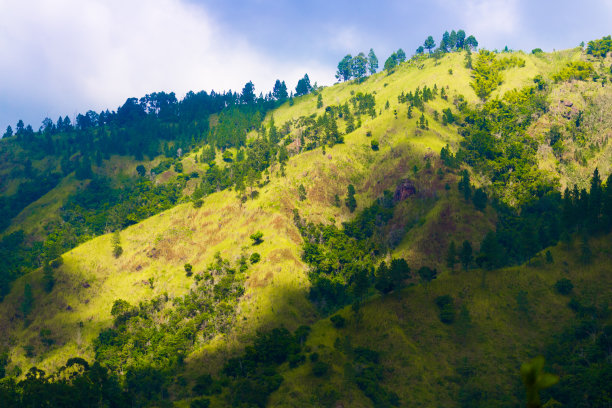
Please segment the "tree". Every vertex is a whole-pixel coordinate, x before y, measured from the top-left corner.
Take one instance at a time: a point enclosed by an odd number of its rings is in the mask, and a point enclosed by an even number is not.
[[[469,172],[465,169],[464,169],[462,173],[462,177],[459,183],[458,184],[458,190],[463,192],[464,196],[464,198],[467,202],[470,199],[471,195],[471,188]]]
[[[541,355],[528,362],[523,364],[520,369],[521,376],[526,390],[527,404],[527,408],[541,408],[542,406],[539,394],[541,390],[548,388],[554,385],[559,381],[559,377],[553,374],[544,372],[545,359]]]
[[[487,201],[487,196],[483,189],[479,188],[475,190],[474,195],[472,199],[474,205],[479,211],[483,211],[486,207]]]
[[[368,61],[363,53],[360,53],[352,59],[351,66],[352,76],[358,80],[360,80],[366,76],[367,72],[367,67]]]
[[[274,86],[273,91],[273,96],[276,100],[281,102],[286,100],[288,96],[287,87],[285,83],[285,81],[281,81],[277,79]]]
[[[479,97],[484,101],[489,97],[492,91],[496,89],[498,85],[502,83],[502,79],[495,53],[485,50],[481,50],[478,54],[473,66],[473,75],[474,81],[470,83],[476,94]]]
[[[391,259],[390,269],[390,277],[392,285],[394,290],[400,290],[404,285],[404,281],[410,277],[410,269],[405,259],[401,258]]]
[[[263,233],[260,231],[258,231],[249,236],[252,241],[252,246],[259,245],[264,241],[263,238]]]
[[[426,266],[422,266],[418,271],[418,274],[422,281],[426,283],[426,284],[430,282],[437,277],[437,271],[436,269],[432,269]]]
[[[431,55],[431,50],[436,46],[435,42],[432,36],[428,36],[423,45],[424,48],[428,50]]]
[[[384,70],[389,71],[390,71],[397,66],[397,57],[396,53],[392,53],[385,62],[384,66]]]
[[[398,64],[406,61],[406,55],[403,49],[402,50],[401,48],[397,50],[396,55]]]
[[[442,37],[442,39],[440,43],[440,47],[438,48],[444,52],[448,52],[450,47],[451,47],[450,38],[448,31],[445,31]]]
[[[457,33],[454,31],[456,30],[452,30],[449,36],[449,41],[448,43],[449,51],[453,51],[456,47],[457,43]]]
[[[465,40],[464,45],[465,49],[474,50],[478,47],[478,42],[474,36],[472,35],[471,35]]]
[[[309,78],[307,74],[305,74],[303,78],[298,81],[296,88],[296,96],[300,96],[305,95],[311,92],[312,88]]]
[[[480,253],[477,260],[480,266],[483,266],[487,269],[491,270],[495,268],[503,266],[503,248],[497,239],[496,235],[493,231],[489,231],[486,235],[481,244]]]
[[[115,231],[112,238],[113,252],[114,257],[117,258],[123,253],[123,250],[121,244],[120,234],[119,230],[115,230]]]
[[[357,204],[355,197],[355,189],[353,185],[349,184],[347,188],[347,197],[345,200],[345,204],[351,213],[355,211]]]
[[[420,55],[424,53],[424,48],[423,46],[419,46],[416,50],[417,51],[415,51],[417,55]]]
[[[473,257],[473,252],[472,247],[469,241],[465,240],[462,245],[461,252],[460,250],[459,257],[460,261],[463,266],[466,273],[472,261]]]
[[[254,104],[255,102],[255,89],[254,85],[251,80],[245,84],[245,85],[242,91],[242,93],[240,99],[243,104]]]
[[[140,177],[144,177],[146,174],[146,169],[143,165],[139,165],[136,167],[136,171],[139,176]]]
[[[373,49],[371,48],[368,55],[368,69],[371,75],[375,73],[377,73],[376,72],[378,68],[378,59],[375,54]]]
[[[304,184],[300,184],[298,187],[298,198],[301,202],[302,201],[306,200],[307,194],[304,186],[302,185]]]
[[[336,77],[338,81],[347,81],[351,79],[352,73],[352,63],[353,57],[348,53],[338,64],[337,68]]]
[[[466,34],[464,30],[461,29],[457,31],[456,36],[456,40],[455,47],[460,50],[464,48]]]
[[[2,138],[7,138],[13,136],[13,131],[11,125],[7,126],[6,132],[4,133]]]

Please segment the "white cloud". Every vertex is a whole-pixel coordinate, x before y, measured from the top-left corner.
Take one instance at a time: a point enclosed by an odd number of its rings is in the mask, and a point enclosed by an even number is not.
[[[245,38],[221,28],[213,21],[202,7],[176,0],[26,0],[0,2],[0,13],[4,21],[0,29],[0,106],[9,104],[38,106],[45,111],[37,112],[32,123],[37,124],[45,115],[72,114],[89,109],[115,108],[129,97],[156,91],[174,91],[180,97],[189,90],[241,90],[244,83],[253,79],[257,92],[270,90],[276,78],[284,79],[291,88],[306,71],[313,81],[333,76],[329,70],[311,61],[279,61],[253,48]]]

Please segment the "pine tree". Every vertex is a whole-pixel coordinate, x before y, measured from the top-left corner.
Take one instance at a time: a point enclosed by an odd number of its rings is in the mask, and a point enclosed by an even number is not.
[[[466,273],[472,261],[473,257],[473,252],[472,247],[469,241],[465,240],[462,245],[462,246],[461,250],[459,254],[459,258],[463,266]]]
[[[373,49],[371,48],[368,55],[368,69],[371,75],[377,72],[378,66],[378,60],[375,54]]]
[[[345,200],[345,204],[351,213],[355,211],[357,204],[355,197],[355,189],[353,185],[349,184],[347,188],[347,197]]]

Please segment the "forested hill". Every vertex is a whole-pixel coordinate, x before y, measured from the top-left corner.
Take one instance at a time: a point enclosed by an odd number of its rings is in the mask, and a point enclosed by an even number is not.
[[[199,158],[204,163],[214,162],[218,150],[237,149],[243,156],[251,152],[247,145],[247,133],[258,128],[268,111],[293,98],[284,82],[277,80],[273,92],[256,98],[254,84],[247,83],[241,93],[190,92],[179,102],[173,93],[155,93],[139,98],[130,98],[116,111],[89,112],[77,115],[74,125],[68,116],[55,121],[46,118],[37,132],[19,120],[15,133],[9,125],[0,144],[0,195],[0,208],[4,216],[0,222],[0,230],[6,231],[0,247],[8,262],[0,268],[0,299],[5,295],[12,280],[25,272],[53,259],[63,252],[95,236],[128,226],[171,207],[188,198],[184,191],[190,179],[200,177],[199,173],[182,171],[181,157],[196,148],[206,147]],[[268,164],[251,160],[231,168],[210,169],[210,182],[199,185],[196,197],[224,188],[240,179],[246,179],[249,168],[257,174]],[[296,95],[310,92],[312,87],[306,74],[297,86]],[[173,178],[167,171],[174,170]]]
[[[74,118],[45,119],[38,132],[20,122],[0,140],[1,263],[0,268],[0,398],[7,406],[212,407],[339,407],[447,406],[452,407],[524,406],[526,385],[534,407],[541,401],[569,406],[606,406],[610,397],[612,336],[610,254],[612,226],[612,42],[609,37],[559,52],[478,50],[478,40],[461,30],[444,33],[439,44],[429,36],[410,58],[401,48],[379,63],[374,50],[340,58],[334,87],[312,87],[306,74],[291,93],[280,79],[269,94],[257,96],[252,82],[239,93],[189,93],[180,101],[170,92],[129,99],[115,112],[87,112]]]

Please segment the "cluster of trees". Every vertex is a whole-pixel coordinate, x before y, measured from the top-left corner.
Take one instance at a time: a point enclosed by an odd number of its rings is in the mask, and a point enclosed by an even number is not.
[[[324,312],[329,312],[352,302],[357,307],[369,292],[371,287],[385,294],[401,289],[413,275],[410,268],[404,259],[392,259],[388,266],[385,261],[379,263],[380,259],[387,253],[392,244],[387,226],[393,215],[394,203],[392,194],[387,191],[372,205],[365,208],[357,214],[353,221],[343,223],[341,230],[334,225],[328,225],[308,223],[294,209],[294,221],[304,239],[302,259],[310,266],[309,277],[311,282],[310,299]],[[423,281],[430,281],[436,277],[437,271],[424,267],[417,272]],[[349,188],[345,203],[350,210],[354,204],[350,198],[355,192]]]
[[[596,57],[600,57],[605,58],[608,54],[608,53],[612,51],[612,36],[606,36],[601,39],[589,41],[587,45],[587,53]]]
[[[457,31],[453,30],[449,33],[447,30],[443,35],[440,44],[436,52],[444,53],[452,52],[458,50],[475,50],[478,46],[478,42],[473,35],[467,36],[464,30],[461,29]],[[431,55],[433,49],[435,49],[436,45],[434,38],[432,36],[428,36],[423,45],[418,47],[416,51],[417,54],[423,54],[424,50],[428,50]]]
[[[370,50],[367,56],[362,52],[354,57],[349,54],[346,55],[338,64],[336,75],[337,81],[347,81],[353,79],[361,80],[367,76],[369,71],[370,76],[371,75],[377,72],[378,66],[378,60],[372,48]]]
[[[390,55],[385,62],[384,67],[385,70],[389,72],[394,68],[400,64],[406,61],[406,55],[404,51],[400,48],[395,52]]]
[[[263,171],[276,162],[285,162],[288,158],[287,146],[278,144],[283,134],[272,125],[269,137],[262,131],[262,137],[247,146],[246,135],[249,130],[259,129],[267,111],[288,99],[286,84],[277,79],[272,93],[256,96],[254,84],[248,81],[241,93],[189,92],[181,102],[171,93],[153,93],[140,98],[130,98],[115,112],[104,111],[79,114],[74,125],[68,117],[58,119],[56,123],[47,118],[37,132],[19,120],[16,133],[9,127],[0,145],[0,154],[16,164],[11,176],[20,181],[15,193],[0,196],[0,209],[5,215],[0,222],[0,231],[9,226],[11,219],[25,207],[53,189],[62,179],[73,174],[78,180],[91,180],[85,188],[71,195],[60,211],[62,225],[48,225],[49,235],[61,250],[67,250],[97,235],[125,227],[173,206],[180,201],[186,180],[202,176],[198,173],[182,174],[181,156],[193,149],[203,145],[202,161],[209,164],[194,198],[236,185],[244,192],[247,186],[253,187]],[[32,239],[21,239],[17,249],[13,241],[7,246],[19,261],[6,263],[0,269],[0,297],[8,291],[10,282],[28,270],[42,265],[42,242],[32,244]],[[138,160],[151,159],[161,154],[167,157],[156,167],[148,170],[142,165],[137,167],[137,178],[104,177],[106,162],[113,154],[132,155]],[[181,174],[164,184],[157,184],[153,177],[171,168]],[[313,89],[307,74],[298,83],[296,95],[308,94]],[[231,164],[222,168],[214,164],[215,154],[219,148],[225,154],[223,159]],[[218,113],[218,121],[214,129],[209,127],[208,116]],[[227,149],[238,149],[235,160]],[[332,132],[337,140],[341,141],[340,132]],[[30,250],[33,256],[22,256]],[[55,171],[59,166],[61,173]]]

